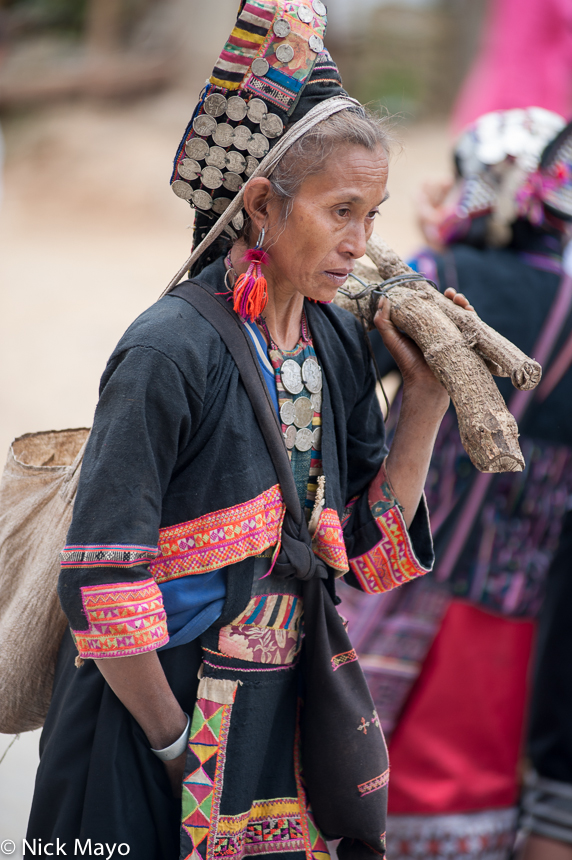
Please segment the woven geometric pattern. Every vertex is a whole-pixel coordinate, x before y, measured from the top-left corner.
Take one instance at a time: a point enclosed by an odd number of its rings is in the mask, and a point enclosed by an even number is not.
[[[383,774],[357,786],[359,792],[362,797],[375,791],[379,790],[388,784],[390,772],[388,768]]]
[[[118,583],[81,587],[84,612],[89,624],[89,629],[85,631],[72,631],[79,654],[84,659],[127,656],[154,650],[167,643],[169,639],[161,592],[153,579],[132,583]]]
[[[159,535],[160,556],[150,566],[150,571],[157,582],[161,583],[191,574],[199,574],[218,569],[260,554],[278,542],[285,510],[279,485],[275,485],[252,500],[229,508],[214,512],[184,523],[161,529]]]
[[[350,566],[364,591],[371,594],[384,592],[427,573],[428,569],[423,567],[416,557],[400,509],[396,506],[375,518],[382,535],[381,541],[369,551],[361,556],[350,559]]]
[[[70,567],[94,568],[102,566],[107,567],[130,567],[146,563],[155,558],[159,551],[157,547],[125,545],[91,545],[89,546],[66,546],[60,553],[61,566],[65,568]]]
[[[358,659],[355,649],[345,652],[336,655],[331,658],[331,663],[333,671],[335,671],[342,666],[347,664],[353,662],[357,661]]]
[[[213,856],[217,858],[237,858],[245,856],[296,851],[304,851],[304,845],[302,831],[300,806],[297,798],[282,798],[270,800],[255,801],[250,811],[239,816],[220,816],[214,846]]]
[[[244,78],[266,40],[276,13],[277,5],[276,0],[256,0],[245,4],[238,18],[233,30],[216,63],[209,83],[231,90],[239,89]]]
[[[342,528],[337,512],[331,509],[325,508],[321,513],[316,531],[313,538],[313,547],[315,554],[335,570],[346,573],[349,569],[349,565]]]
[[[243,612],[232,621],[232,625],[253,625],[257,627],[262,627],[276,629],[298,629],[302,610],[302,602],[299,597],[289,594],[270,594],[268,595],[259,595],[252,598]]]

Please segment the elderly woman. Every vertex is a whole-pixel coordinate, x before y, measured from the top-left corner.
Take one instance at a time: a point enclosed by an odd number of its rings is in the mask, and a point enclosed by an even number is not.
[[[432,548],[422,493],[433,444],[449,399],[413,343],[394,329],[384,304],[375,321],[404,378],[403,409],[391,451],[387,454],[369,352],[359,323],[331,302],[361,255],[387,193],[388,153],[384,129],[343,92],[336,67],[322,45],[326,9],[320,1],[242,3],[238,19],[177,152],[172,188],[197,208],[191,289],[208,294],[248,337],[259,365],[259,388],[269,397],[283,433],[282,456],[289,455],[301,518],[293,535],[269,442],[259,424],[236,363],[215,327],[176,289],[135,320],[113,352],[102,379],[100,399],[86,452],[67,546],[63,552],[59,595],[72,627],[61,648],[52,704],[41,741],[41,760],[27,839],[116,846],[140,860],[225,857],[278,853],[289,858],[327,858],[329,853],[306,797],[296,701],[306,695],[299,672],[305,578],[320,576],[331,599],[337,575],[371,594],[425,573],[432,565]],[[344,837],[340,857],[384,856],[382,827],[373,844],[351,827],[331,835]],[[382,820],[388,770],[348,789],[357,802],[378,804]],[[351,745],[382,736],[374,706],[346,729]],[[348,650],[328,658],[329,683],[357,668],[355,653]],[[306,641],[315,637],[314,619],[305,612]],[[310,665],[304,681],[315,692],[319,685]],[[297,548],[312,549],[302,564]]]

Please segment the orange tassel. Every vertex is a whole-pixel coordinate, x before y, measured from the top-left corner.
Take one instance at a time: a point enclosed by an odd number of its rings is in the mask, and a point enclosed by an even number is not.
[[[262,313],[268,303],[268,289],[266,279],[262,273],[259,261],[253,261],[246,272],[238,277],[233,290],[233,307],[236,313],[252,322]],[[256,269],[256,277],[253,276]],[[250,255],[256,253],[251,251]],[[256,252],[261,254],[265,252]]]

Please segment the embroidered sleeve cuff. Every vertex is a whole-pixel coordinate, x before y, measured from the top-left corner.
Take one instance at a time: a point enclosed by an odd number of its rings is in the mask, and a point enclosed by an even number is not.
[[[79,654],[83,659],[130,656],[157,649],[168,642],[167,621],[160,590],[153,579],[142,581],[83,586],[81,590],[84,613],[89,625],[87,630],[72,630]]]
[[[382,538],[369,550],[360,555],[350,558],[350,569],[355,578],[357,586],[367,593],[376,594],[390,590],[430,571],[434,562],[434,555],[427,508],[424,495],[408,532],[400,508],[396,505],[387,509],[374,519]]]

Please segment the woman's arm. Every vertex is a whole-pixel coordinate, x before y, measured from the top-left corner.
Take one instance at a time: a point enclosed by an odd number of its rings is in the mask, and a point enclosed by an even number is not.
[[[185,729],[187,718],[170,688],[156,651],[152,651],[133,656],[96,659],[96,664],[109,686],[143,729],[152,749],[164,749],[178,739]],[[182,755],[171,761],[164,762],[171,784],[174,796],[180,797],[186,754],[186,750]]]
[[[449,404],[449,396],[426,363],[420,350],[412,340],[399,332],[390,320],[390,302],[382,299],[374,321],[388,350],[396,361],[403,379],[403,398],[400,416],[391,448],[384,465],[385,471],[380,473],[373,482],[374,487],[387,477],[394,495],[401,505],[406,526],[410,526],[418,507],[422,494],[438,429]],[[445,294],[456,303],[468,310],[472,309],[465,297],[448,289]]]

